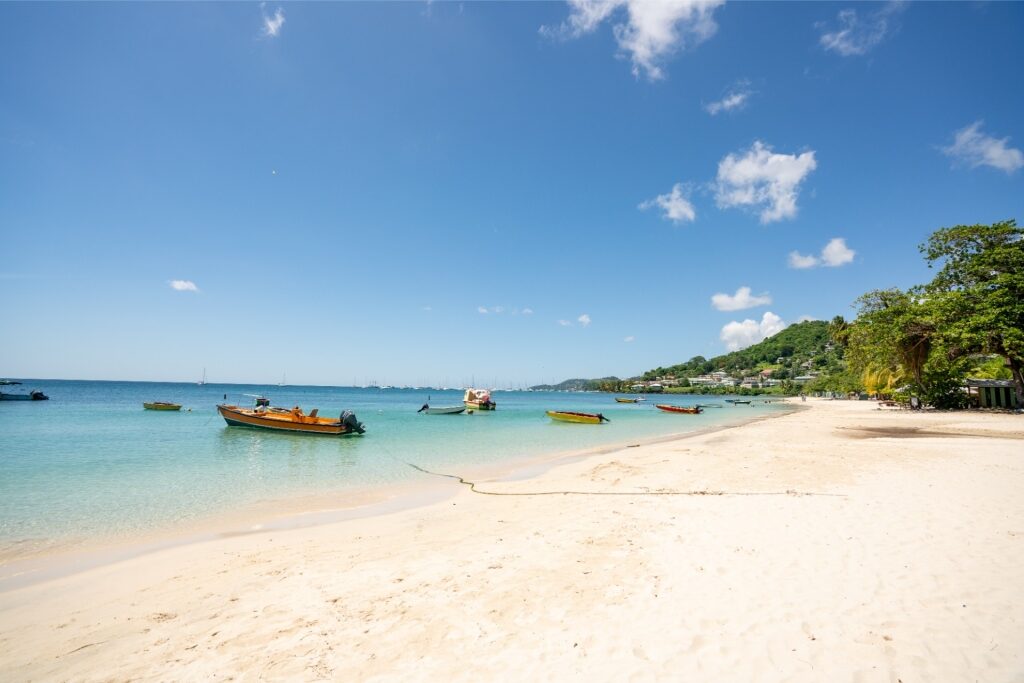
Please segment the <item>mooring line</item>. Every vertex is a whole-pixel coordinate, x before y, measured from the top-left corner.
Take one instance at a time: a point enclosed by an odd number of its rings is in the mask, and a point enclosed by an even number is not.
[[[473,493],[492,496],[545,496],[564,495],[603,496],[790,496],[847,497],[847,494],[815,492],[808,492],[793,490],[764,492],[748,491],[714,491],[710,490],[676,491],[577,491],[570,490],[560,491],[516,492],[502,492],[481,490],[477,488],[477,484],[458,475],[434,472],[407,461],[407,465],[425,474],[457,480],[461,484],[468,486]]]

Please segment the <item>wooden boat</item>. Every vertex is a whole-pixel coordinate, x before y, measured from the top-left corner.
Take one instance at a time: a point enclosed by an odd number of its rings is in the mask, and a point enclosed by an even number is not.
[[[465,405],[457,406],[431,407],[427,404],[424,405],[418,412],[424,413],[430,415],[444,415],[459,414],[465,411],[466,407]]]
[[[615,401],[619,403],[637,403],[639,399],[637,398],[629,398],[615,397]]]
[[[656,404],[656,408],[665,412],[691,414],[699,414],[703,411],[699,406],[689,407],[678,406],[666,404]]]
[[[144,402],[143,405],[145,410],[170,411],[179,411],[181,408],[181,404],[158,401],[156,402]]]
[[[478,410],[496,410],[496,404],[491,398],[490,392],[485,389],[476,389],[470,388],[466,390],[463,401],[466,407]]]
[[[596,414],[568,411],[546,411],[546,414],[552,419],[558,421],[589,424],[599,424],[602,422],[611,422],[601,414]]]
[[[349,411],[343,411],[338,419],[319,417],[317,409],[312,410],[307,416],[298,405],[292,409],[274,408],[257,401],[255,409],[222,404],[216,407],[229,426],[249,427],[297,433],[339,436],[362,434],[366,431],[364,425],[357,420],[354,414]]]
[[[26,394],[22,393],[6,393],[0,392],[0,400],[5,401],[34,401],[49,400],[49,397],[40,391],[35,390]],[[8,384],[19,384],[16,382],[8,382]]]

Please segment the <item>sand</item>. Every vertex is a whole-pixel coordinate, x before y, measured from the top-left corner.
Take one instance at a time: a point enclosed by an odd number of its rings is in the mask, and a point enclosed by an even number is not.
[[[1024,681],[1024,416],[878,410],[873,402],[811,401],[795,413],[725,430],[573,460],[530,478],[477,481],[478,490],[522,495],[481,495],[450,479],[451,498],[371,518],[182,545],[0,594],[0,680],[484,680],[981,681]]]

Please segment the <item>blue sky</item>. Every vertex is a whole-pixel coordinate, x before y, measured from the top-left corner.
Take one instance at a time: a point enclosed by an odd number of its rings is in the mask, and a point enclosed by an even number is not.
[[[0,376],[194,381],[206,367],[209,381],[330,384],[522,384],[615,374],[622,376],[747,344],[802,317],[851,316],[850,302],[869,288],[915,285],[929,275],[915,247],[939,226],[1024,218],[1024,4],[698,3],[611,3],[0,4]]]

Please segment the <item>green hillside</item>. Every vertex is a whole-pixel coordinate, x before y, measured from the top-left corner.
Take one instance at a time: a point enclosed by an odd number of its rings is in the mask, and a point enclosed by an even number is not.
[[[563,391],[617,391],[624,381],[617,377],[607,377],[599,379],[569,379],[554,385],[550,385],[544,384],[531,387],[531,389],[538,390]]]
[[[808,321],[791,325],[775,335],[747,348],[709,359],[699,356],[693,358],[686,362],[666,367],[658,367],[643,373],[640,378],[644,380],[692,377],[720,370],[738,378],[752,375],[764,369],[773,369],[773,379],[790,379],[812,372],[834,374],[842,371],[842,349],[829,344],[828,323],[821,321]]]

